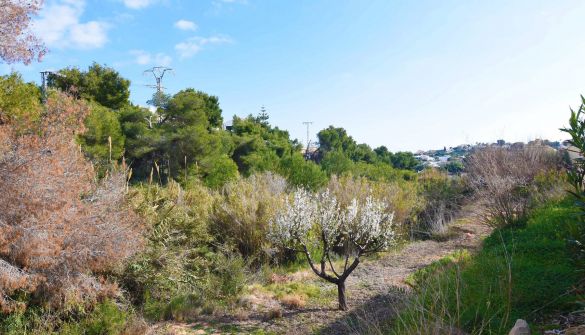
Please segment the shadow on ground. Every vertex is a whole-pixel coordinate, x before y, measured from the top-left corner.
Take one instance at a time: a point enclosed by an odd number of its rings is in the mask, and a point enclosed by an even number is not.
[[[387,294],[379,294],[372,297],[364,303],[351,309],[349,313],[345,313],[339,318],[319,330],[318,334],[326,335],[351,334],[385,334],[384,330],[388,329],[396,312],[403,303],[407,294],[403,288],[392,287]]]

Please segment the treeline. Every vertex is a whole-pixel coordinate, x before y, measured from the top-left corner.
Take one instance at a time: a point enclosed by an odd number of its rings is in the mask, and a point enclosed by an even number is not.
[[[132,181],[143,181],[154,180],[165,183],[172,179],[185,183],[194,178],[200,178],[208,187],[217,188],[242,176],[248,176],[259,172],[272,171],[285,176],[290,183],[316,189],[324,185],[331,175],[351,174],[355,176],[364,176],[374,180],[392,180],[398,178],[410,178],[419,164],[412,154],[407,152],[392,153],[384,146],[373,149],[366,144],[359,144],[342,128],[329,127],[318,132],[319,148],[314,154],[306,156],[302,155],[302,145],[286,131],[270,124],[268,115],[264,109],[259,114],[242,117],[234,116],[230,127],[226,127],[218,97],[190,88],[184,89],[173,95],[155,94],[149,102],[153,110],[130,103],[130,81],[122,77],[114,69],[95,63],[86,70],[75,68],[66,68],[49,77],[48,87],[68,93],[75,98],[90,101],[91,110],[84,122],[86,131],[78,138],[83,150],[102,174],[112,161],[121,162],[123,157],[132,170]],[[1,118],[14,118],[23,117],[23,111],[33,110],[32,106],[37,105],[40,98],[39,89],[33,84],[24,83],[17,73],[0,78],[4,93],[11,92],[0,100]]]

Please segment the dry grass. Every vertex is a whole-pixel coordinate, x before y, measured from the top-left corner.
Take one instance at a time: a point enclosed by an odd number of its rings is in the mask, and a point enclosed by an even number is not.
[[[283,316],[283,312],[282,308],[278,307],[274,307],[269,310],[268,311],[266,314],[266,318],[270,320],[280,318]]]
[[[297,309],[305,307],[306,303],[306,301],[304,297],[300,295],[296,294],[291,294],[283,296],[280,300],[280,301],[285,307],[293,309]]]

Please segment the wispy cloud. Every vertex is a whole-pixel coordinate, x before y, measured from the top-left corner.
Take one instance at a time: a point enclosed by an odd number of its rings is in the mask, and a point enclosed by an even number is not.
[[[246,0],[215,0],[212,2],[220,4],[222,3],[231,4],[248,4],[248,1]]]
[[[232,42],[232,39],[226,36],[216,35],[215,36],[205,37],[196,36],[175,45],[175,49],[178,53],[180,58],[183,59],[189,58],[200,52],[202,50],[207,46],[227,44]]]
[[[189,31],[195,31],[198,27],[196,23],[192,21],[182,19],[175,22],[174,25],[177,29]]]
[[[169,66],[172,61],[172,57],[163,53],[159,53],[153,54],[143,50],[133,50],[129,53],[135,57],[134,62],[140,65],[149,65],[151,64],[159,66]]]
[[[212,9],[215,13],[218,13],[225,9],[229,9],[228,10],[232,9],[235,5],[246,5],[248,4],[248,0],[213,0],[211,1]]]
[[[124,4],[127,8],[134,9],[139,9],[147,7],[158,1],[156,0],[122,0]]]
[[[33,30],[49,47],[58,48],[94,49],[99,48],[106,44],[108,40],[107,33],[109,25],[106,21],[97,21],[79,22],[85,8],[85,1],[81,0],[62,0],[51,3],[42,10],[38,19],[33,22]]]

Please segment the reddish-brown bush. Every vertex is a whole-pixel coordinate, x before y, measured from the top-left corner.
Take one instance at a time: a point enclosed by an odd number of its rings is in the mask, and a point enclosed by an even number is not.
[[[115,172],[98,183],[90,163],[85,160],[74,138],[82,129],[82,121],[88,110],[87,105],[59,93],[49,100],[41,122],[25,134],[14,131],[10,124],[0,125],[0,234],[0,307],[5,313],[24,307],[23,303],[12,299],[17,292],[29,293],[36,302],[50,305],[55,308],[64,308],[94,302],[104,297],[117,294],[117,287],[102,276],[115,270],[120,263],[140,249],[141,244],[139,220],[125,204],[125,173]]]
[[[0,58],[8,63],[21,62],[28,64],[36,58],[40,61],[41,57],[46,53],[46,49],[41,40],[30,31],[31,17],[37,14],[41,7],[43,2],[42,0],[0,0]]]

